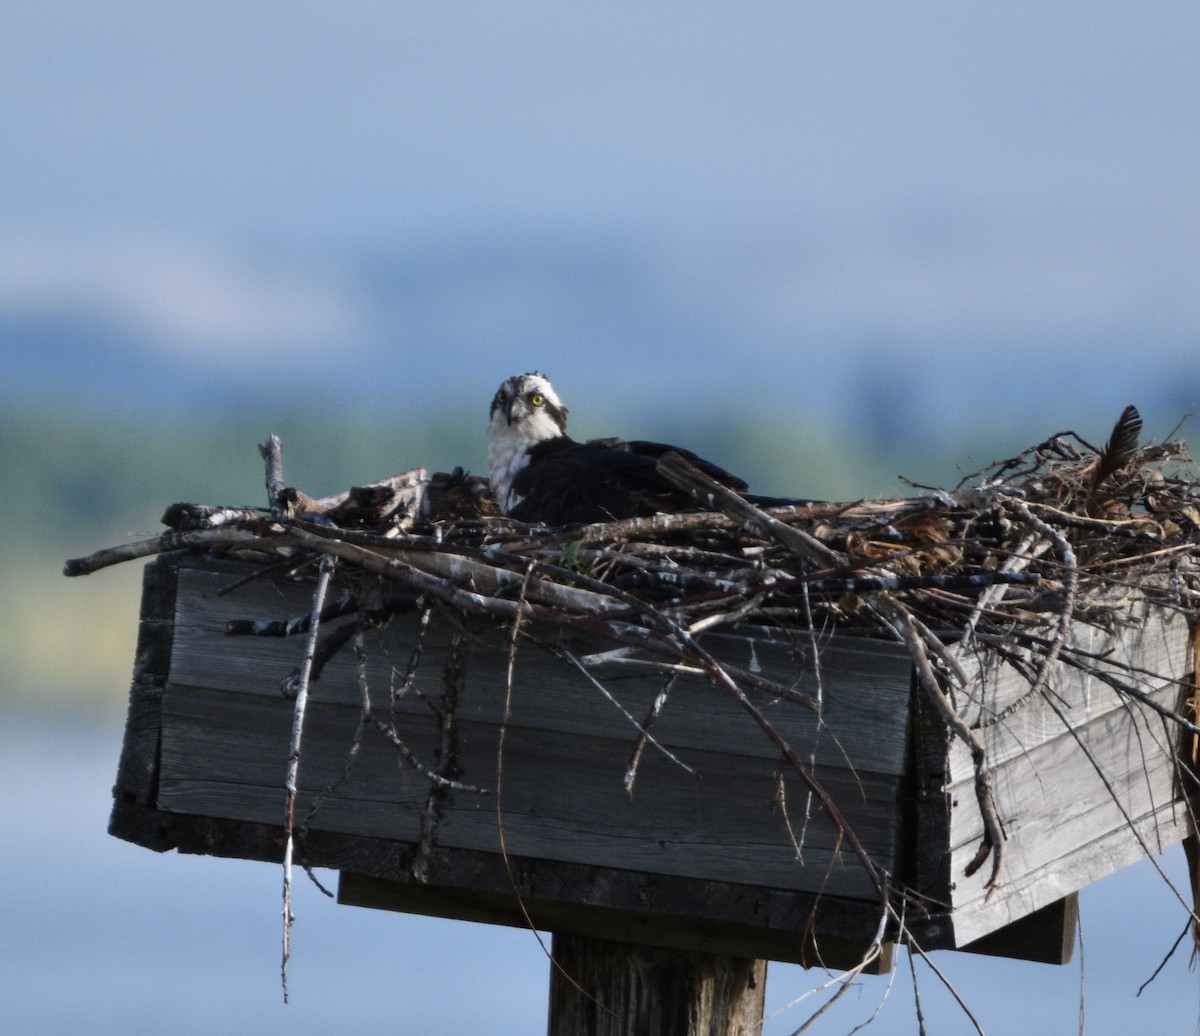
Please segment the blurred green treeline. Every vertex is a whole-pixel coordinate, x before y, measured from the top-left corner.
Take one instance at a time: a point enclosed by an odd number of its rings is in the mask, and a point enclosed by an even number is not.
[[[9,507],[0,552],[4,591],[0,598],[0,655],[4,660],[0,700],[45,706],[98,702],[115,709],[123,703],[133,660],[142,564],[136,561],[72,580],[61,576],[63,561],[107,546],[157,535],[162,511],[176,501],[229,505],[259,505],[265,501],[263,465],[256,446],[274,432],[282,439],[285,481],[317,497],[410,468],[485,470],[484,414],[478,406],[451,414],[347,407],[306,410],[304,401],[281,402],[261,409],[247,406],[210,413],[132,412],[34,401],[8,407],[0,416],[0,471]],[[995,454],[983,443],[944,438],[935,447],[917,442],[869,442],[841,428],[799,418],[738,420],[676,413],[573,418],[573,431],[581,438],[615,433],[680,443],[743,475],[757,492],[840,500],[911,493],[898,475],[937,485],[955,485],[961,474],[1027,446],[1049,430],[1034,430],[1022,441],[992,433]]]

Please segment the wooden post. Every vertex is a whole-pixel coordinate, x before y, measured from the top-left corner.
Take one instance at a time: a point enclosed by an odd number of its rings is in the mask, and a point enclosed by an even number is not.
[[[570,935],[554,934],[548,1036],[628,1036],[631,1032],[651,1036],[748,1036],[759,1033],[762,1027],[767,961],[706,953],[678,951]]]

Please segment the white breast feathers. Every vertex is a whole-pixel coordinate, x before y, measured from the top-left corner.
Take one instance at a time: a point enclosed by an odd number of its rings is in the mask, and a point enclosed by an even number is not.
[[[489,479],[494,497],[503,514],[509,514],[523,499],[512,491],[512,483],[517,474],[528,465],[530,443],[523,437],[516,434],[504,434],[510,430],[506,428],[490,437],[488,455]]]

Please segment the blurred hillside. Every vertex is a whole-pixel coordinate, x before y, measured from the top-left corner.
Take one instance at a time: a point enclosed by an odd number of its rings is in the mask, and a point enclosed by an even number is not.
[[[500,379],[536,367],[552,377],[578,420],[669,411],[689,424],[801,421],[885,443],[907,436],[944,436],[949,428],[1019,423],[1035,408],[1068,423],[1130,402],[1180,412],[1200,397],[1200,297],[1192,289],[1200,263],[1200,216],[1185,206],[1119,211],[1083,203],[931,208],[909,201],[877,211],[823,211],[808,203],[785,220],[664,231],[481,229],[435,240],[403,237],[297,247],[205,246],[172,238],[38,243],[0,250],[0,402],[32,394],[73,401],[82,397],[119,412],[212,408],[248,414],[289,398],[309,419],[339,421],[345,409],[451,421],[461,411],[476,420]]]
[[[93,405],[12,405],[0,417],[0,477],[10,490],[5,536],[0,539],[0,568],[5,573],[6,593],[0,597],[0,653],[5,657],[5,697],[48,706],[86,700],[113,706],[122,703],[131,669],[142,563],[134,562],[70,581],[60,574],[63,561],[104,547],[157,535],[161,513],[174,501],[253,506],[264,502],[263,465],[256,446],[274,432],[282,437],[285,480],[318,497],[412,467],[485,471],[483,407],[425,414],[348,406],[343,414],[327,400],[320,412],[309,412],[288,400],[253,407],[179,410],[174,415],[114,413]],[[580,437],[616,433],[683,444],[744,475],[757,491],[829,499],[903,495],[913,491],[898,478],[951,487],[965,474],[1067,427],[1042,416],[1004,429],[961,426],[932,442],[898,434],[889,443],[790,415],[778,420],[767,414],[699,420],[677,410],[613,415],[581,414],[576,425]],[[1104,412],[1079,430],[1102,442],[1114,416]]]

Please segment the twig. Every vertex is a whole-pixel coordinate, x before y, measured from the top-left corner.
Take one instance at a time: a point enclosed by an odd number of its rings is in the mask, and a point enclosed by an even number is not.
[[[847,562],[845,558],[802,529],[790,526],[752,504],[693,465],[677,453],[664,454],[657,462],[656,468],[659,473],[676,485],[694,494],[710,506],[722,511],[745,527],[771,539],[775,539],[800,557],[805,557],[826,565],[843,566]]]
[[[1022,501],[1011,501],[1010,505],[1031,527],[1054,543],[1064,571],[1063,600],[1052,640],[1041,656],[1037,671],[1028,690],[1019,698],[1007,706],[996,718],[1002,720],[1017,711],[1025,701],[1031,699],[1041,692],[1062,649],[1067,640],[1074,611],[1078,584],[1078,573],[1075,554],[1070,545],[1063,535],[1033,514]]]
[[[97,551],[85,557],[67,560],[62,573],[69,577],[88,575],[107,567],[128,561],[181,549],[251,549],[274,550],[279,548],[279,539],[265,530],[237,527],[170,532],[159,536]]]
[[[521,614],[519,609],[514,615],[509,632],[505,684],[504,709],[497,744],[496,769],[496,811],[498,846],[503,865],[523,918],[549,962],[577,992],[606,1014],[614,1016],[612,1009],[601,1003],[572,976],[566,972],[547,947],[520,893],[507,848],[502,807],[503,769],[504,749],[511,709],[514,686],[516,650],[520,634]],[[518,603],[522,601],[528,581],[533,575],[535,563],[531,562],[526,574],[526,581],[522,586]]]
[[[605,698],[613,706],[638,730],[641,737],[640,744],[647,740],[670,761],[691,775],[696,776],[696,771],[685,763],[649,734],[649,730],[652,720],[640,723],[587,668],[575,655],[566,648],[560,645],[553,649],[556,654],[573,664],[579,671]],[[636,769],[636,764],[632,764],[625,777],[626,792],[632,792],[632,782],[631,771]],[[660,708],[659,701],[665,702],[665,691],[660,693],[655,704]],[[657,716],[657,709],[652,709],[651,716]],[[640,753],[639,749],[635,753],[635,759]]]
[[[283,935],[281,973],[284,1003],[288,1003],[288,976],[287,971],[291,948],[290,937],[294,918],[291,907],[292,867],[295,833],[295,811],[302,738],[310,675],[315,654],[321,614],[327,589],[336,565],[335,559],[327,556],[322,559],[312,601],[311,620],[295,701],[287,770],[285,779],[286,801],[284,816],[285,840],[283,890]]]
[[[965,870],[967,876],[973,875],[991,854],[993,863],[987,886],[989,896],[997,891],[1003,868],[1003,830],[993,799],[986,750],[976,733],[962,719],[949,701],[931,664],[926,649],[926,643],[919,634],[911,614],[893,601],[893,615],[897,632],[909,648],[920,683],[928,699],[954,734],[967,745],[971,753],[974,767],[976,796],[984,824],[985,834],[980,850]]]
[[[631,756],[623,782],[626,793],[632,795],[641,760],[646,744],[652,740],[650,732],[666,704],[670,692],[679,673],[678,668],[667,673],[645,719],[642,724],[641,733]]]
[[[914,940],[910,938],[907,944],[911,952],[915,951],[931,970],[954,999],[974,1029],[978,1036],[985,1036],[982,1026],[956,988],[923,948]]]
[[[281,439],[273,433],[265,444],[260,444],[259,451],[265,462],[265,482],[269,506],[273,519],[278,520],[283,516],[284,508],[283,498],[285,487],[283,476]]]
[[[436,710],[440,736],[437,754],[441,780],[431,783],[422,813],[419,840],[411,869],[414,879],[422,883],[428,881],[428,870],[447,785],[455,783],[457,771],[457,704],[465,679],[461,656],[463,641],[462,635],[456,632],[452,638],[442,672],[442,695]]]

